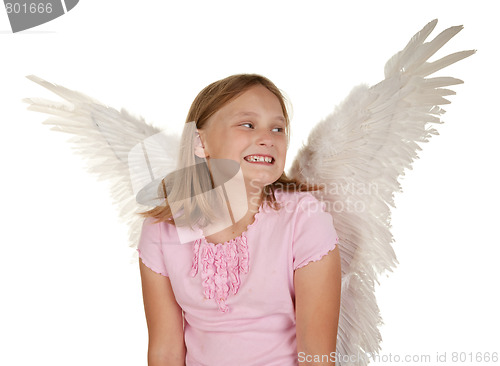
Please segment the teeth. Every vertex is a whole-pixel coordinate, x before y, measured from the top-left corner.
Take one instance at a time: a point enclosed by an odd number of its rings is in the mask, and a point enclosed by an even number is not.
[[[255,156],[250,156],[245,159],[251,162],[265,162],[270,163],[272,162],[272,158],[271,157]]]

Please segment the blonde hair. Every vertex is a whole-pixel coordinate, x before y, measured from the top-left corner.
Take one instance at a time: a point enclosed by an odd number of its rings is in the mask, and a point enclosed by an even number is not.
[[[182,135],[178,166],[180,169],[164,178],[157,194],[164,199],[165,204],[139,214],[145,217],[154,217],[158,223],[164,221],[174,224],[175,215],[175,225],[191,227],[195,224],[203,226],[209,224],[214,218],[214,209],[220,201],[220,195],[214,188],[213,181],[208,166],[205,161],[194,154],[195,143],[192,137],[196,133],[193,129],[203,129],[209,118],[228,103],[249,89],[254,86],[261,85],[265,87],[277,97],[281,106],[285,120],[285,131],[288,143],[290,135],[290,120],[287,108],[287,102],[281,91],[270,80],[263,76],[255,74],[237,74],[217,81],[204,88],[197,96],[191,106],[186,119],[186,125]],[[266,203],[276,211],[280,208],[276,201],[274,193],[276,189],[303,191],[309,191],[321,189],[319,186],[307,184],[288,178],[283,171],[280,178],[275,182],[264,187],[262,204]]]

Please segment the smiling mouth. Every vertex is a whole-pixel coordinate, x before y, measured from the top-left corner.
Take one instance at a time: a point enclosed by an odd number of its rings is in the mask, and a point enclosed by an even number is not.
[[[247,162],[253,163],[257,163],[269,165],[272,165],[274,162],[275,161],[273,157],[269,156],[255,155],[250,155],[244,158]]]

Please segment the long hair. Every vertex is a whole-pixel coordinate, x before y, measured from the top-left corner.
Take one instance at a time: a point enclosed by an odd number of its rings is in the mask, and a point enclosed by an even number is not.
[[[237,74],[217,81],[204,88],[193,101],[186,119],[186,125],[182,134],[178,166],[182,168],[164,178],[157,194],[165,199],[165,204],[139,214],[145,217],[155,217],[157,222],[166,221],[173,224],[181,226],[206,225],[215,219],[214,210],[221,201],[221,193],[215,187],[206,161],[194,155],[195,143],[192,137],[197,132],[193,129],[203,129],[209,118],[228,103],[252,87],[262,85],[275,95],[279,100],[285,120],[285,133],[287,137],[287,146],[290,138],[290,121],[286,100],[282,92],[270,80],[263,76],[255,74]],[[319,186],[307,184],[288,178],[284,172],[276,182],[263,187],[262,204],[267,204],[275,210],[280,208],[276,201],[274,193],[277,189],[288,191],[306,191],[319,190]]]

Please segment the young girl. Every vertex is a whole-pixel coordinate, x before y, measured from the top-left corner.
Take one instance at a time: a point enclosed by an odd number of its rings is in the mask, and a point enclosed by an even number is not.
[[[235,365],[282,366],[304,364],[318,358],[330,366],[335,353],[340,300],[341,277],[338,238],[329,213],[325,212],[324,205],[307,192],[318,188],[287,178],[284,171],[289,133],[289,119],[284,98],[278,88],[263,76],[243,74],[231,76],[207,86],[195,99],[187,117],[187,122],[195,121],[196,137],[181,147],[181,156],[185,164],[194,168],[164,180],[167,203],[146,212],[138,247],[145,311],[149,334],[148,362],[150,366],[173,365]],[[238,163],[242,174],[246,197],[241,215],[232,215],[239,209],[233,206],[228,209],[233,220],[216,231],[206,229],[222,220],[216,212],[211,188],[215,188],[215,162],[221,159]],[[190,241],[181,240],[180,230],[185,226],[195,227],[202,235]]]

